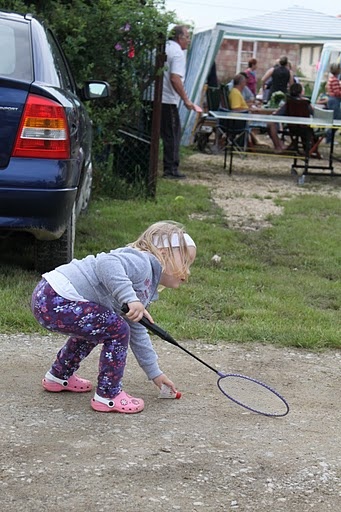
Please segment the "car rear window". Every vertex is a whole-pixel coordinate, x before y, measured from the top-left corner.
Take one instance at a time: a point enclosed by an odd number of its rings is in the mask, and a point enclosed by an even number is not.
[[[8,78],[26,81],[32,81],[33,77],[30,39],[29,24],[18,21],[4,19],[0,19],[0,76]]]

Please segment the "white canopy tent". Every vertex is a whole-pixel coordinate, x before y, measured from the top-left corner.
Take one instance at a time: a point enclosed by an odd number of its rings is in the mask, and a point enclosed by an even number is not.
[[[341,19],[296,6],[291,8],[266,14],[258,17],[239,20],[232,23],[218,23],[212,30],[208,30],[195,34],[191,46],[188,56],[187,71],[185,83],[185,87],[191,100],[195,103],[200,103],[203,88],[212,65],[218,52],[224,37],[231,39],[306,44],[323,44],[329,41],[334,44],[338,41],[341,46]],[[188,145],[191,141],[191,137],[197,114],[180,105],[180,116],[183,128],[182,145]]]
[[[335,41],[333,42],[329,42],[324,44],[319,65],[319,67],[314,86],[311,99],[312,103],[315,103],[318,97],[321,85],[322,82],[327,80],[328,76],[329,68],[332,61],[340,63],[341,49],[341,41]]]

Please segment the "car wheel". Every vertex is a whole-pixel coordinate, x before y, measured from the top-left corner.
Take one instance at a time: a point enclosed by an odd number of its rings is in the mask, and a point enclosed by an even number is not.
[[[60,265],[65,264],[71,261],[74,255],[75,236],[76,224],[76,210],[74,204],[68,223],[66,230],[60,238],[56,240],[45,241],[37,240],[35,242],[35,254],[34,261],[36,270],[42,273],[49,271]]]

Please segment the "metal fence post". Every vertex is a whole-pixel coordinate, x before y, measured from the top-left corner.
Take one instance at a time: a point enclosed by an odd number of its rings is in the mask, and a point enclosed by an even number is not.
[[[165,40],[164,36],[160,36],[161,41],[157,49],[155,68],[155,74],[154,97],[152,117],[151,136],[150,156],[149,167],[149,173],[148,188],[149,196],[155,198],[156,194],[157,173],[158,169],[159,153],[160,129],[162,97],[163,79],[163,73],[162,71],[166,60],[165,47]]]

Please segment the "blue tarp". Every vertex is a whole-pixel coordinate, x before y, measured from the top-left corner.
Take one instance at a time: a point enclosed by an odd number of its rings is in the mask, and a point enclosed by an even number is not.
[[[213,29],[202,32],[195,35],[188,56],[186,77],[185,84],[185,88],[192,102],[200,105],[203,88],[210,70],[221,44],[224,34],[224,30],[218,25]],[[193,111],[188,111],[182,103],[179,111],[183,130],[182,145],[188,145],[191,141],[192,131],[198,114]]]

